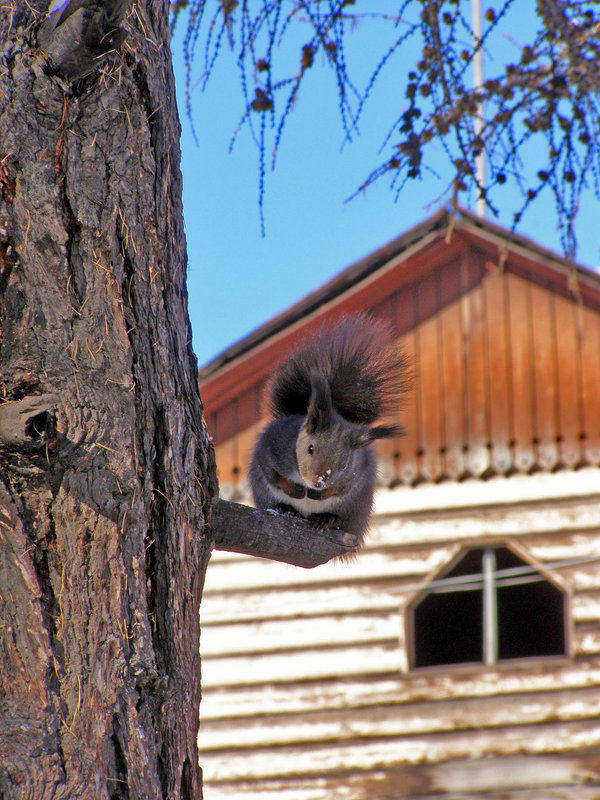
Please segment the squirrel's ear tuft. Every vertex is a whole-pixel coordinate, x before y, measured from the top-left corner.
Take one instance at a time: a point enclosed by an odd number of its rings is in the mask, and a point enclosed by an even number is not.
[[[318,431],[328,429],[332,423],[332,406],[331,393],[329,384],[322,374],[313,373],[311,376],[311,395],[306,418],[305,427],[308,434],[313,434]]]
[[[365,425],[353,425],[350,434],[351,445],[352,449],[357,449],[368,446],[372,442],[371,429]]]
[[[392,426],[376,426],[371,428],[362,425],[354,426],[352,433],[352,446],[356,448],[364,447],[379,439],[404,435],[404,429],[400,426],[390,425]]]
[[[370,429],[371,440],[386,438],[399,437],[404,435],[405,431],[402,426],[394,425],[388,426],[376,426]]]

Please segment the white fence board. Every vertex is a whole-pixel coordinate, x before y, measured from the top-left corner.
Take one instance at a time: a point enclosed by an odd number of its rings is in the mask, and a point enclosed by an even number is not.
[[[325,585],[346,584],[351,582],[394,577],[405,575],[425,575],[432,570],[443,565],[450,551],[428,548],[410,552],[370,552],[366,550],[353,560],[341,563],[329,563],[308,570],[268,560],[250,559],[210,563],[207,572],[204,592],[206,598],[215,593],[252,589],[257,590]]]

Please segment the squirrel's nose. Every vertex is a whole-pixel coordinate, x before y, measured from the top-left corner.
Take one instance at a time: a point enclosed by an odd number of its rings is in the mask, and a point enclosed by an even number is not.
[[[331,476],[332,469],[327,469],[324,473],[320,474],[315,477],[315,488],[319,489],[323,488],[328,485]]]

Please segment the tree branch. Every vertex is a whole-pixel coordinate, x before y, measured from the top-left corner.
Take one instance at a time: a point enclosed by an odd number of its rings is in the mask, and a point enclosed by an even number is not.
[[[220,499],[213,508],[210,522],[215,544],[215,549],[241,553],[282,562],[305,568],[312,568],[328,561],[335,557],[343,557],[356,553],[359,542],[358,536],[338,530],[318,530],[299,517],[288,516],[272,511],[264,511]]]
[[[58,396],[53,394],[46,394],[37,396],[29,396],[17,401],[10,401],[0,405],[0,445],[17,449],[33,446],[38,447],[45,442],[46,429],[48,420],[40,418],[41,416],[51,411],[58,401]],[[34,425],[36,417],[40,417],[39,425]]]
[[[97,0],[70,0],[67,5],[57,10],[44,21],[38,33],[38,45],[51,61],[55,70],[65,77],[71,79],[81,78],[97,68],[101,59],[110,52],[120,48],[126,37],[126,31],[120,27],[125,18],[129,4],[126,0],[108,0],[100,4]]]

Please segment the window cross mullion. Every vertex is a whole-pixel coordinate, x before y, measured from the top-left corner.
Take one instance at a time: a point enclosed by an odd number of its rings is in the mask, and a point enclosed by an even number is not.
[[[494,548],[486,548],[483,553],[482,567],[483,575],[483,629],[484,663],[488,665],[496,664],[498,660],[498,623],[496,577],[496,554]]]

